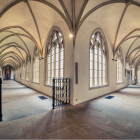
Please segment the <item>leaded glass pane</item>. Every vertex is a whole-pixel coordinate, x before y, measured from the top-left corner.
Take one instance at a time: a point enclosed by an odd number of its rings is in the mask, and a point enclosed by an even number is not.
[[[59,31],[54,31],[51,36],[50,39],[48,46],[47,59],[47,76],[46,74],[47,80],[46,78],[47,82],[48,85],[52,85],[52,79],[55,78],[63,78],[64,68],[64,53],[63,42],[63,38],[62,33],[58,32]]]
[[[100,32],[97,32],[93,34],[91,38],[90,47],[90,87],[94,86],[98,86],[105,85],[106,83],[106,57],[105,53],[106,55],[106,50],[105,50],[106,48],[104,43],[106,42],[104,41]]]

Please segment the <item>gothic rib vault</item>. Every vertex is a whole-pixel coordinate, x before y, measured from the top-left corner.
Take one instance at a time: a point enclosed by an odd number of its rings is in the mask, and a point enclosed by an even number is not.
[[[73,46],[72,46],[75,50],[76,46],[77,36],[82,25],[87,21],[91,21],[97,24],[103,31],[107,37],[111,45],[111,49],[112,57],[108,59],[116,59],[116,53],[120,47],[123,53],[123,57],[125,62],[129,62],[130,66],[135,68],[140,61],[140,20],[139,16],[140,10],[140,0],[0,0],[0,63],[1,69],[8,65],[9,65],[15,70],[22,66],[26,66],[26,58],[30,59],[32,62],[32,57],[33,51],[35,46],[37,46],[39,53],[39,59],[44,59],[45,55],[46,41],[52,27],[56,25],[56,23],[64,23],[67,27],[70,33],[73,34]]]
[[[26,56],[31,57],[31,46],[37,45],[40,53],[40,57],[44,57],[43,53],[45,46],[45,42],[46,36],[54,23],[64,21],[67,25],[70,31],[70,32],[74,34],[74,42],[80,27],[85,20],[91,20],[100,25],[100,26],[108,37],[112,45],[112,49],[114,56],[118,48],[121,47],[124,53],[126,59],[130,59],[130,64],[134,66],[139,62],[140,54],[139,48],[140,36],[139,20],[140,6],[140,0],[97,0],[99,1],[93,0],[5,0],[7,1],[1,0],[0,3],[0,52],[2,57],[1,58],[1,66],[4,68],[5,64],[2,60],[6,59],[8,63],[5,63],[11,65],[14,69],[25,63]],[[16,61],[20,61],[21,62],[17,64]],[[10,51],[12,53],[6,53]]]

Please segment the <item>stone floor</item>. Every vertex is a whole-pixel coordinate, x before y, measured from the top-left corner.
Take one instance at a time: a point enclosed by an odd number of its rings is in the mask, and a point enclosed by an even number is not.
[[[53,110],[52,109],[52,102],[51,98],[16,82],[11,80],[7,81],[3,81],[3,117],[4,121],[0,123],[0,139],[140,139],[140,86],[133,85],[108,95],[114,96],[114,98],[110,99],[105,98],[107,95],[94,100],[92,100],[73,106],[67,106]],[[49,99],[43,100],[39,99],[38,96],[44,96]]]

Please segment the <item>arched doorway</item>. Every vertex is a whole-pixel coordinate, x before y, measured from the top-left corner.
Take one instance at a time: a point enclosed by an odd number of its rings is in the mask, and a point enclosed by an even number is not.
[[[140,62],[137,66],[137,83],[140,84]]]
[[[127,85],[130,85],[130,71],[127,71]]]
[[[5,69],[5,78],[6,80],[10,80],[11,78],[11,67],[9,66],[8,65]]]

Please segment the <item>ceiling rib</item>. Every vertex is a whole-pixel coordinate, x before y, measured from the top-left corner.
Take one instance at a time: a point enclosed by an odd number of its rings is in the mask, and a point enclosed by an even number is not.
[[[113,52],[115,52],[115,47],[118,35],[120,27],[121,27],[121,24],[124,16],[128,7],[128,4],[126,4],[126,5],[121,16],[118,26],[116,33],[115,39],[114,42]],[[113,58],[114,60],[115,55],[114,53]]]
[[[2,63],[2,65],[6,64],[10,64],[9,63],[16,67],[17,68],[19,67],[12,61],[4,61],[6,62]]]
[[[140,57],[135,64],[135,68],[140,62]]]
[[[64,20],[67,24],[70,30],[71,31],[72,31],[72,27],[71,24],[65,16],[57,7],[45,0],[29,0],[31,1],[35,1],[40,2],[49,6],[57,12]],[[25,2],[27,0],[17,0],[15,1],[6,7],[0,14],[0,19],[5,13],[6,12],[10,9],[10,8],[23,1]]]
[[[140,56],[140,53],[137,57],[133,58],[132,63],[133,64],[136,59]]]
[[[129,36],[136,31],[140,31],[140,28],[137,28],[135,29],[130,32],[122,39],[118,45],[117,44],[116,50],[118,50],[118,49],[121,45],[127,38]],[[115,53],[116,53],[116,52],[115,51]]]
[[[136,56],[140,51],[139,49],[135,55],[134,54],[133,60]]]
[[[104,2],[91,9],[81,20],[79,23],[78,27],[76,31],[76,33],[77,33],[79,29],[82,24],[90,14],[91,14],[95,11],[102,7],[110,4],[119,3],[126,3],[126,0],[116,0],[118,1],[114,0],[109,1],[111,0]]]
[[[15,68],[13,65],[9,64],[6,65],[3,65],[2,67],[2,71],[6,66],[10,65],[8,66],[12,67],[13,71]]]
[[[19,65],[20,66],[21,65],[20,61],[12,56],[9,56],[1,60],[2,63],[5,59],[10,58],[14,59]]]
[[[68,20],[71,25],[72,28],[72,22],[69,14],[62,0],[59,0],[59,2],[61,5],[66,15]]]
[[[18,50],[17,48],[19,48],[23,50],[23,52],[24,50],[27,55],[28,55],[26,51],[22,48],[19,46],[11,45],[3,49],[0,53],[0,54],[6,50],[7,49],[11,47],[14,47]],[[22,56],[23,56],[20,50],[19,50]]]
[[[28,53],[25,51],[26,50],[21,47],[21,49],[23,49],[26,53],[26,54],[30,56],[30,53],[28,48],[24,41],[23,42],[22,38],[14,34],[10,34],[12,35],[9,35],[5,37],[1,40],[0,39],[0,43],[4,41],[6,39],[10,37],[15,36],[19,37],[21,41],[22,41],[26,48],[28,52]]]
[[[34,43],[35,43],[39,50],[41,49],[39,45],[33,36],[26,30],[22,27],[20,26],[10,26],[0,29],[0,32],[3,32],[9,30],[7,29],[19,28],[20,29],[29,35]]]
[[[126,57],[125,59],[130,58],[128,57],[132,54],[130,52],[129,56],[128,54],[131,48],[138,38],[136,38],[132,43],[129,48],[127,52]]]
[[[77,19],[76,24],[76,32],[77,30],[78,26],[83,13],[86,6],[89,0],[85,0],[83,4]],[[77,34],[78,33],[76,33],[76,34]]]
[[[5,46],[14,44],[16,44],[14,45],[13,46],[17,47],[18,46],[19,48],[25,51],[26,54],[28,55],[28,54],[20,45],[15,42],[10,42],[5,44],[1,46],[0,45],[0,49],[4,47]],[[17,45],[17,46],[14,46],[16,45]]]
[[[22,61],[23,62],[24,61],[16,52],[10,51],[6,53],[5,53],[0,56],[0,60],[5,56],[11,53],[12,54],[13,54],[17,57],[18,55],[18,59],[19,57]]]
[[[71,2],[72,8],[71,6],[72,10],[72,22],[73,32],[75,36],[75,27],[76,23],[75,14],[75,0],[71,0]]]
[[[11,8],[17,4],[23,1],[24,0],[15,0],[15,1],[8,5],[0,14],[0,19],[5,13],[6,12]]]
[[[23,59],[23,62],[25,62],[24,58],[22,54],[18,48],[16,48],[21,55]],[[0,53],[1,54],[3,51]],[[3,54],[2,53],[2,55],[3,55]]]
[[[25,42],[20,36],[23,36],[29,38],[31,41],[32,39],[30,37],[24,34],[15,33],[15,32],[7,30],[8,31],[3,31],[6,32],[13,33],[13,37],[15,35],[16,36],[22,41],[26,48],[28,52],[29,57],[31,57],[30,52]]]
[[[26,3],[30,12],[33,19],[34,23],[35,24],[38,35],[40,43],[40,46],[42,50],[42,43],[40,34],[37,22],[34,15],[30,5],[28,1],[26,1]]]
[[[132,53],[138,49],[140,49],[140,46],[139,46],[132,51],[131,52],[128,56],[127,58],[129,58]]]
[[[14,65],[15,63],[18,67],[18,64],[12,59],[10,59],[6,60],[6,59],[0,63],[2,63],[2,64],[6,62],[12,62],[10,61],[14,62]]]

